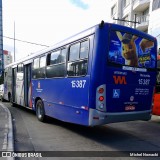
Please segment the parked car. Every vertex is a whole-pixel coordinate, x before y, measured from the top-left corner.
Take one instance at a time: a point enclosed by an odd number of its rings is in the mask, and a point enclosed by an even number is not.
[[[0,87],[0,100],[3,101],[4,91],[4,84],[1,84]]]

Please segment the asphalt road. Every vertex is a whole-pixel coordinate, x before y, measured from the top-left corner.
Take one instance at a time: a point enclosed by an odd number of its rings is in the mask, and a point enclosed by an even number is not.
[[[11,107],[9,103],[5,103],[11,112],[13,120],[14,129],[15,145],[15,151],[121,151],[119,152],[128,151],[133,152],[138,151],[142,152],[149,151],[160,151],[160,119],[154,119],[151,121],[146,122],[142,121],[127,122],[110,124],[104,126],[92,127],[86,127],[67,123],[63,122],[50,118],[48,118],[46,123],[39,122],[36,117],[34,112],[31,111],[18,106],[16,107]],[[62,157],[42,158],[43,159],[69,159],[88,159],[101,160],[106,159],[110,160],[114,159],[119,160],[138,159],[145,159],[147,158],[137,157],[105,157],[101,158],[93,157],[85,157],[85,152],[84,153],[85,158],[79,157],[70,157],[66,158]],[[116,154],[118,152],[112,152]],[[17,158],[18,160],[22,158]],[[148,159],[152,159],[149,157]],[[158,158],[153,158],[154,159]]]

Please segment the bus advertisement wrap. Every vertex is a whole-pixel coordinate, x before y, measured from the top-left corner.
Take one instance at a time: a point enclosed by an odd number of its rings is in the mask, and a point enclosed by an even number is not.
[[[154,42],[151,41],[141,37],[127,33],[122,32],[118,31],[111,31],[110,37],[110,41],[109,60],[110,62],[123,65],[127,65],[135,67],[150,68],[155,68],[155,62],[156,56],[154,52]]]

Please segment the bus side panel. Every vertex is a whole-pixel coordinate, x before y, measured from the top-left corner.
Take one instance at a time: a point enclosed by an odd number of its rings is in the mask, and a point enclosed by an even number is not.
[[[16,101],[15,102],[19,105],[24,106],[24,78],[23,73],[17,73],[16,86]]]
[[[80,124],[87,125],[88,125],[88,104],[89,90],[88,92],[89,84],[89,76],[84,77],[64,78],[58,78],[42,80],[33,80],[33,97],[39,97],[43,100],[45,108],[45,112],[48,116],[56,118],[63,121]]]
[[[94,34],[93,34],[88,37],[90,42],[89,46],[88,65],[87,73],[89,73],[85,76],[77,77],[71,77],[57,78],[41,80],[32,80],[33,86],[32,91],[34,99],[33,100],[33,108],[35,111],[35,105],[34,107],[36,97],[40,97],[43,101],[45,108],[46,115],[56,118],[63,121],[79,124],[86,125],[90,124],[89,123],[89,107],[93,107],[89,105],[89,91],[90,79],[91,65],[93,48],[93,44]]]
[[[45,106],[45,111],[47,116],[52,117],[62,121],[67,122],[83,125],[89,126],[88,125],[88,116],[89,118],[88,110],[85,110],[83,109],[70,106],[57,104],[58,103],[54,104],[53,103],[48,106],[48,102],[44,102]]]
[[[91,76],[90,87],[90,108],[95,109],[96,109],[96,93],[97,87],[103,84],[106,84],[106,80],[107,76],[106,71],[107,53],[108,44],[109,36],[109,27],[110,26],[106,25],[105,26],[101,28],[97,28],[96,32],[95,33],[94,44],[92,56]]]

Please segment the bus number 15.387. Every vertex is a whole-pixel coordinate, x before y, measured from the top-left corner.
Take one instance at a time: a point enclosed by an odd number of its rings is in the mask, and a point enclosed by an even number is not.
[[[86,83],[86,80],[73,80],[72,82],[71,80],[72,88],[84,88]]]
[[[150,81],[150,79],[140,79],[138,80],[139,84],[140,85],[149,85]]]

